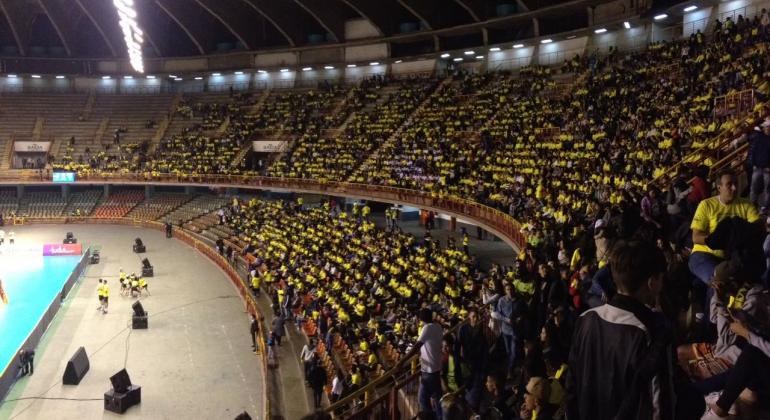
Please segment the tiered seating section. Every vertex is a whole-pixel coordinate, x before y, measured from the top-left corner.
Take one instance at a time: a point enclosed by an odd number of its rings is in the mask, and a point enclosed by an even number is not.
[[[204,214],[210,213],[228,204],[228,199],[223,197],[222,198],[205,195],[201,195],[196,197],[188,202],[169,213],[163,216],[160,220],[166,222],[170,222],[176,225],[189,222]]]
[[[61,192],[30,192],[21,197],[19,201],[18,215],[30,217],[59,217],[67,206],[67,200],[63,197]]]
[[[118,218],[123,217],[140,202],[144,200],[145,194],[143,190],[125,190],[112,193],[112,194],[97,205],[94,209],[92,214],[96,217],[109,218]]]
[[[63,216],[71,216],[75,215],[86,216],[91,215],[92,212],[97,203],[102,196],[102,190],[95,190],[89,190],[82,192],[75,192],[71,194],[68,204],[64,212]]]
[[[149,198],[139,204],[130,210],[125,216],[141,220],[155,220],[176,209],[191,199],[192,197],[186,194],[170,193],[155,193]]]

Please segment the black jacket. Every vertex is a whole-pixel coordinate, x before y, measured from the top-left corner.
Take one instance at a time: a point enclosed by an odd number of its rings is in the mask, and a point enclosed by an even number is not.
[[[567,380],[567,420],[656,419],[668,420],[675,418],[673,407],[675,399],[673,392],[673,351],[671,336],[658,320],[658,316],[640,302],[623,295],[616,295],[610,303],[592,309],[584,313],[578,321],[569,357],[569,368]]]

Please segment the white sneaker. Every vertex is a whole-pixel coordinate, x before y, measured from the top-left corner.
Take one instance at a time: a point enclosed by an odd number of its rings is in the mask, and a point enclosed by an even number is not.
[[[701,420],[726,420],[729,418],[727,417],[722,417],[718,415],[709,407],[710,408],[707,408],[705,412],[701,418]]]
[[[712,392],[704,397],[705,402],[707,406],[706,412],[704,415],[704,419],[707,414],[711,413],[715,416],[717,416],[713,418],[728,418],[726,417],[720,417],[715,414],[711,408],[711,407],[716,406],[716,404],[721,395],[721,392]],[[729,415],[737,415],[737,410],[735,404],[732,404],[728,412]]]

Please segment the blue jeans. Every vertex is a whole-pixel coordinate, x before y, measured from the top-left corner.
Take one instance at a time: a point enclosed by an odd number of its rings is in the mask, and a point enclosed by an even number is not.
[[[692,274],[702,282],[707,285],[710,284],[712,278],[716,267],[723,260],[709,253],[697,251],[692,253],[689,258],[688,266]]]
[[[430,373],[422,372],[418,392],[418,400],[420,407],[420,411],[427,412],[435,412],[436,418],[440,419],[442,418],[440,400],[442,395],[441,376],[441,372]]]
[[[692,274],[700,281],[693,282],[693,288],[696,296],[702,296],[704,300],[704,311],[706,320],[710,320],[710,302],[715,290],[708,286],[711,282],[716,266],[723,261],[723,260],[709,253],[697,251],[691,254],[688,262],[688,266]]]
[[[514,365],[516,354],[516,336],[512,334],[507,334],[503,333],[501,336],[508,356],[507,365],[507,370],[510,371]]]

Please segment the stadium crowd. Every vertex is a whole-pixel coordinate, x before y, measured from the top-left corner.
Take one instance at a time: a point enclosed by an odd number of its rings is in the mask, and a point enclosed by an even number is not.
[[[280,346],[284,322],[295,322],[314,340],[306,355],[308,379],[316,390],[322,368],[331,401],[345,397],[416,352],[421,352],[420,409],[426,414],[445,418],[464,410],[492,417],[533,419],[688,418],[724,419],[731,412],[753,419],[762,408],[757,392],[770,389],[770,319],[767,286],[767,193],[770,182],[770,120],[745,136],[740,134],[770,97],[769,18],[765,10],[755,18],[720,21],[709,36],[698,31],[682,41],[652,43],[644,52],[575,58],[562,68],[574,74],[569,89],[560,89],[550,68],[528,67],[518,74],[458,75],[448,80],[369,81],[346,93],[335,88],[321,93],[281,95],[255,118],[244,113],[250,98],[237,98],[228,106],[186,106],[184,113],[204,113],[204,123],[169,139],[151,157],[63,165],[78,171],[139,171],[186,176],[245,173],[231,162],[256,129],[279,129],[298,136],[291,150],[266,170],[269,175],[390,185],[467,198],[495,207],[522,221],[528,242],[515,263],[483,270],[474,256],[452,243],[438,244],[428,231],[420,240],[395,228],[381,229],[372,222],[368,206],[343,209],[330,201],[312,209],[299,203],[255,201],[232,204],[224,218],[243,244],[242,254],[249,260],[250,284],[269,293],[278,320],[269,335]],[[710,162],[692,158],[722,132],[735,132],[736,143],[749,142],[750,199],[741,198],[736,175],[727,171],[714,177],[714,196],[707,181]],[[716,112],[714,98],[752,88],[758,108],[748,113]],[[680,161],[696,164],[662,189],[652,182]],[[224,134],[212,140],[209,132],[228,120]],[[332,102],[341,102],[338,113],[328,113]]]

